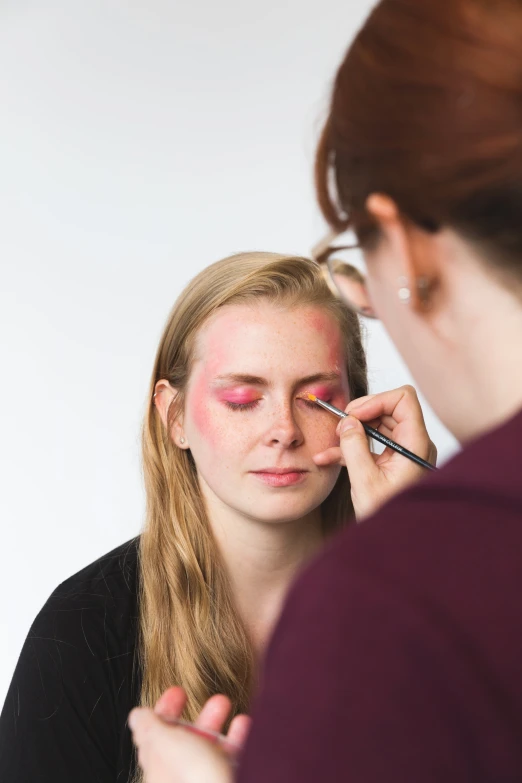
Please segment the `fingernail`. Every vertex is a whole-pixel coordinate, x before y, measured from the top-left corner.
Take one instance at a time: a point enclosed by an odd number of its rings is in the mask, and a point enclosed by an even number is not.
[[[347,417],[341,422],[340,427],[340,434],[342,434],[347,431],[356,427],[354,420],[349,417]]]

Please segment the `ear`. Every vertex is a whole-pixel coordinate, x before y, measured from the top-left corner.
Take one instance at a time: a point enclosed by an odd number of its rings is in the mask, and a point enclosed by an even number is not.
[[[162,379],[156,383],[153,401],[165,428],[167,428],[168,415],[170,408],[177,396],[178,392],[167,380]],[[189,445],[183,429],[183,414],[181,411],[174,421],[170,418],[170,435],[174,443],[181,449],[188,449]]]
[[[398,296],[414,310],[418,312],[431,309],[433,304],[433,296],[442,278],[442,270],[440,266],[440,259],[438,235],[424,230],[402,216],[396,202],[385,194],[372,194],[367,199],[366,208],[377,223],[383,239],[390,251],[386,261],[390,263],[395,259],[395,265],[392,273]]]

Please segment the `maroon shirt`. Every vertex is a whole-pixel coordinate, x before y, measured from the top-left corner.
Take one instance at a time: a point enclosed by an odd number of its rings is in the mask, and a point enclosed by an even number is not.
[[[415,782],[472,783],[522,781],[522,416],[520,412],[513,420],[467,447],[437,474],[432,474],[360,525],[347,528],[305,572],[291,592],[268,652],[260,696],[253,712],[254,724],[239,771],[239,783],[311,783],[345,781],[352,783]]]

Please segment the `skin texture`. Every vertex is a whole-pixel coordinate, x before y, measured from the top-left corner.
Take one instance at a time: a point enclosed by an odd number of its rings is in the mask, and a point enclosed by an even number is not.
[[[325,397],[344,408],[349,398],[348,381],[343,363],[341,336],[338,325],[330,315],[317,308],[286,309],[266,302],[254,305],[238,305],[222,308],[204,327],[198,336],[195,361],[188,386],[182,425],[186,448],[190,448],[196,464],[201,488],[212,516],[266,522],[281,523],[318,515],[318,507],[331,491],[339,474],[339,465],[317,466],[313,460],[314,455],[339,443],[335,420],[299,396],[306,391]],[[270,468],[303,470],[302,479],[287,486],[279,486],[279,479],[259,473]],[[337,376],[328,381],[303,382],[304,378],[320,374]]]
[[[317,465],[314,456],[339,445],[336,419],[302,397],[309,390],[344,408],[350,396],[340,330],[334,318],[321,308],[279,306],[264,300],[252,303],[223,307],[203,325],[197,336],[192,366],[184,398],[184,410],[176,421],[170,421],[172,441],[181,449],[190,449],[196,465],[199,484],[206,505],[211,529],[227,570],[237,608],[248,631],[256,653],[260,658],[279,614],[289,586],[298,571],[323,544],[321,505],[336,483],[341,467],[336,458]],[[168,409],[177,392],[163,379],[156,384],[155,403],[166,426]]]
[[[522,285],[519,278],[502,279],[493,273],[496,260],[491,249],[475,246],[450,228],[445,228],[434,234],[424,231],[405,220],[393,200],[384,194],[374,194],[367,200],[367,208],[379,225],[380,239],[375,248],[365,254],[368,287],[371,303],[403,357],[418,385],[439,418],[461,443],[466,443],[505,421],[517,412],[521,407],[522,364],[513,358],[519,356],[522,334]],[[398,291],[403,286],[401,278],[405,279],[412,295],[406,306],[399,300]],[[487,264],[490,253],[493,266]]]

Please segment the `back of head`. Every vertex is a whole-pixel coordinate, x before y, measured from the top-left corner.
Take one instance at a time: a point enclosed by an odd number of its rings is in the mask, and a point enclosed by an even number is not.
[[[316,184],[322,211],[331,225],[341,230],[352,226],[362,244],[368,246],[378,238],[376,225],[364,206],[370,193],[383,193],[394,199],[404,217],[430,232],[444,226],[453,229],[476,246],[477,251],[499,272],[522,280],[522,2],[518,0],[381,0],[357,35],[338,71],[328,117],[316,158]],[[332,171],[336,194],[329,186]]]

